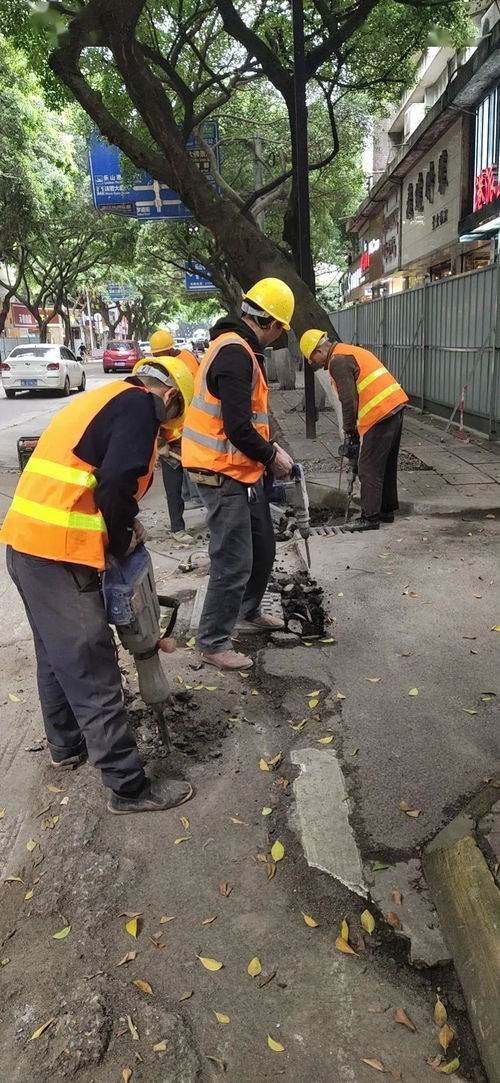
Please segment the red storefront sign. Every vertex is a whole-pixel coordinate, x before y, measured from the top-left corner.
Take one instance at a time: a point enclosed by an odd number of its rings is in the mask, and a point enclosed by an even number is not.
[[[10,308],[10,314],[13,326],[17,328],[21,328],[30,331],[36,331],[38,328],[37,322],[31,312],[23,305],[19,303],[11,303]]]
[[[474,184],[474,211],[480,210],[481,208],[490,204],[500,195],[500,184],[497,177],[497,165],[493,164],[485,168],[475,177]]]
[[[361,256],[360,268],[363,273],[367,271],[370,265],[370,255],[369,251],[364,251]]]

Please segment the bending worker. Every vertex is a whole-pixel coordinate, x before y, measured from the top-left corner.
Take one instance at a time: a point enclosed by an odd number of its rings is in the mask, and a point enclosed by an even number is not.
[[[171,531],[175,540],[181,543],[194,541],[191,535],[187,532],[184,517],[185,499],[199,500],[199,495],[194,485],[190,483],[188,476],[182,469],[180,444],[182,428],[180,423],[176,429],[171,429],[169,439],[161,442],[159,454],[170,522]],[[150,349],[154,358],[175,357],[186,365],[194,381],[198,368],[198,363],[194,355],[187,349],[175,350],[173,344],[173,337],[170,331],[161,329],[154,332],[150,339]]]
[[[110,790],[107,807],[113,814],[164,810],[187,801],[194,792],[188,782],[172,778],[157,782],[147,779],[125,710],[119,666],[100,591],[100,573],[104,570],[108,551],[119,559],[146,536],[137,517],[138,501],[151,485],[159,429],[176,424],[192,394],[192,378],[184,365],[172,358],[158,363],[142,359],[131,378],[108,383],[79,397],[53,417],[23,471],[0,534],[0,540],[7,545],[7,568],[21,596],[34,637],[39,695],[52,766],[72,769],[87,760],[101,771],[103,784]]]
[[[343,452],[348,457],[355,455],[361,437],[362,441],[359,457],[359,475],[361,491],[361,516],[346,525],[345,530],[358,531],[378,529],[381,523],[392,523],[398,506],[397,479],[397,464],[402,430],[404,409],[409,397],[378,358],[368,350],[344,343],[330,341],[327,332],[312,329],[302,334],[300,348],[314,370],[327,369],[341,402],[345,437]]]
[[[294,308],[294,295],[286,283],[274,278],[258,281],[245,295],[242,304],[242,317],[231,316],[219,320],[211,330],[211,343],[201,363],[195,382],[195,393],[186,417],[182,439],[182,463],[196,483],[207,512],[207,521],[210,531],[210,577],[197,637],[197,646],[203,660],[219,668],[234,669],[251,668],[252,660],[233,649],[231,638],[236,627],[239,632],[271,631],[283,626],[279,621],[262,613],[260,606],[273,564],[275,552],[274,530],[262,480],[267,467],[278,479],[290,475],[293,459],[277,444],[269,441],[268,390],[265,376],[263,350],[289,327]]]

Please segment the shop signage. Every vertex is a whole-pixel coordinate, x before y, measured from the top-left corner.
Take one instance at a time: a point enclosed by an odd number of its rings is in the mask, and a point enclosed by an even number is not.
[[[492,164],[481,170],[476,176],[474,180],[474,211],[480,210],[481,208],[490,204],[500,195],[500,186],[497,175],[497,164]]]
[[[398,198],[392,195],[391,198],[386,204],[385,211],[382,223],[382,251],[384,272],[386,273],[397,268],[399,261],[400,206]]]
[[[447,208],[438,212],[432,216],[432,229],[435,230],[448,221],[448,208]]]

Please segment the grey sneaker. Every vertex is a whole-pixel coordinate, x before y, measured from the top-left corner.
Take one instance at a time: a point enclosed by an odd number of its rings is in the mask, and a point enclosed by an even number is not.
[[[148,780],[143,790],[138,796],[131,797],[121,796],[111,791],[107,804],[107,810],[114,814],[123,814],[158,811],[166,810],[185,803],[192,797],[194,792],[193,788],[188,782],[178,779],[168,779],[164,781],[152,781]]]
[[[276,631],[284,630],[285,626],[283,620],[264,614],[260,614],[255,617],[248,620],[240,619],[236,626],[236,632],[242,635],[244,634],[249,635],[268,633]]]

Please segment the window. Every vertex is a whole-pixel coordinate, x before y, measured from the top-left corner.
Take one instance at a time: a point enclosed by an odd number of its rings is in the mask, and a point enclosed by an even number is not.
[[[475,155],[474,176],[478,176],[482,170],[499,163],[500,122],[499,111],[499,91],[496,87],[479,105],[476,112]]]

